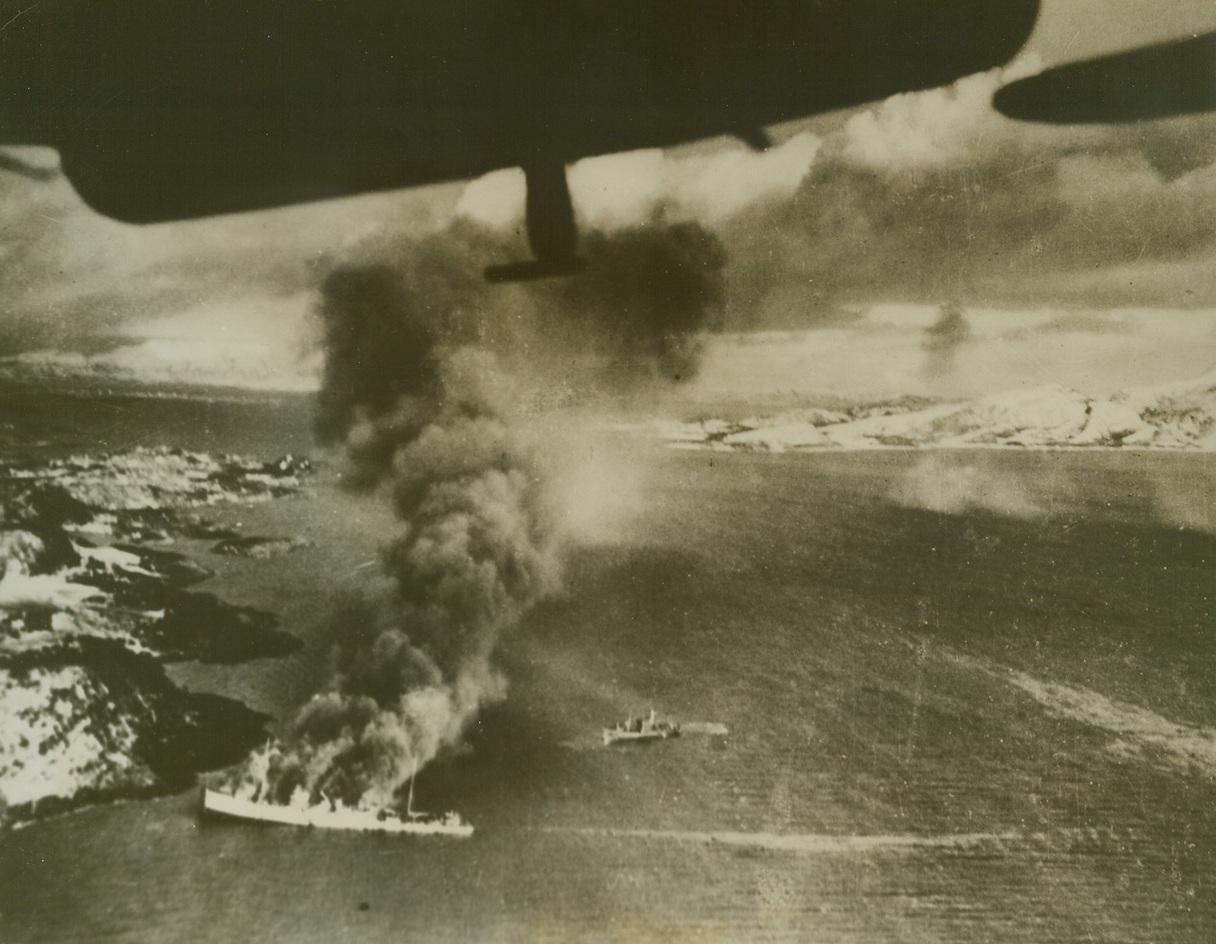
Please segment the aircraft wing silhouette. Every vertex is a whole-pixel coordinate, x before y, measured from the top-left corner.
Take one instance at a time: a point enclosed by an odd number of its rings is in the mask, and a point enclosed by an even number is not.
[[[994,106],[1008,117],[1052,123],[1128,122],[1204,112],[1216,111],[1216,31],[1189,39],[1142,48],[1057,67],[1005,86],[994,95]]]
[[[524,167],[529,183],[528,228],[536,262],[496,273],[506,279],[574,270],[576,233],[563,168],[582,157],[733,134],[758,145],[763,126],[937,85],[1005,62],[1021,47],[1035,22],[1038,0],[595,0],[0,0],[0,144],[46,144],[59,150],[63,171],[88,205],[124,222],[153,222],[228,213],[468,177],[509,166]]]

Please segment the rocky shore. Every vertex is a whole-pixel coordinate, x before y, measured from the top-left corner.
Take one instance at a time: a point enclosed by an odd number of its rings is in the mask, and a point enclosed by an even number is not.
[[[300,646],[297,638],[277,629],[275,615],[229,603],[192,587],[210,574],[190,557],[161,546],[182,538],[238,539],[199,514],[210,506],[277,499],[296,493],[310,469],[307,461],[290,457],[267,463],[167,449],[138,449],[104,456],[81,456],[0,468],[0,819],[15,820],[101,799],[161,792],[187,785],[198,772],[233,764],[265,736],[266,718],[235,700],[183,690],[170,679],[163,664],[183,660],[229,663],[287,654]],[[273,539],[244,538],[255,546],[278,546]]]

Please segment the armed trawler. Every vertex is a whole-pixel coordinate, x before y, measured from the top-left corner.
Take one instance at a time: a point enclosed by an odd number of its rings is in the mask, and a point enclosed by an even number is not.
[[[652,708],[648,717],[629,718],[625,721],[618,723],[612,727],[603,729],[603,740],[605,747],[620,742],[642,742],[665,739],[679,736],[681,729],[678,723],[658,719]]]

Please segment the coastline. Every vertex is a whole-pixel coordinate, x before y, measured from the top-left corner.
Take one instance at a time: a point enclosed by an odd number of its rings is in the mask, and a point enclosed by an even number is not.
[[[235,507],[296,494],[310,467],[302,460],[288,458],[263,462],[159,448],[9,464],[0,473],[0,504],[5,519],[0,542],[0,713],[5,717],[0,744],[0,821],[20,821],[115,798],[166,794],[191,783],[196,773],[233,764],[265,737],[270,717],[233,698],[190,690],[174,681],[165,666],[185,661],[231,664],[292,653],[302,643],[278,628],[275,614],[232,603],[192,587],[213,573],[190,549],[204,536],[227,533],[207,526],[198,509]]]

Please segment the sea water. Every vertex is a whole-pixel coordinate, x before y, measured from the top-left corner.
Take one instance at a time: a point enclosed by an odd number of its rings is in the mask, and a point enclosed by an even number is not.
[[[0,835],[0,939],[7,941],[884,941],[1204,941],[1216,936],[1216,630],[1212,609],[1216,545],[1209,514],[1216,470],[1208,456],[1093,452],[888,452],[772,456],[669,451],[616,443],[639,473],[614,525],[570,548],[563,591],[530,613],[505,641],[498,660],[510,683],[508,699],[485,710],[463,753],[428,768],[418,780],[417,807],[458,811],[477,828],[469,841],[388,837],[201,822],[195,793],[94,807]],[[307,645],[297,656],[230,667],[183,664],[172,669],[181,684],[232,696],[283,719],[326,681],[332,597],[354,591],[376,564],[376,546],[396,527],[372,500],[343,495],[323,473],[308,496],[238,512],[247,531],[312,540],[313,547],[270,561],[217,562],[211,589],[236,602],[275,609]],[[653,706],[667,717],[725,723],[727,736],[690,736],[645,746],[603,748],[599,728]],[[261,441],[231,417],[244,451],[285,452],[268,418]],[[169,440],[183,426],[160,404]]]

